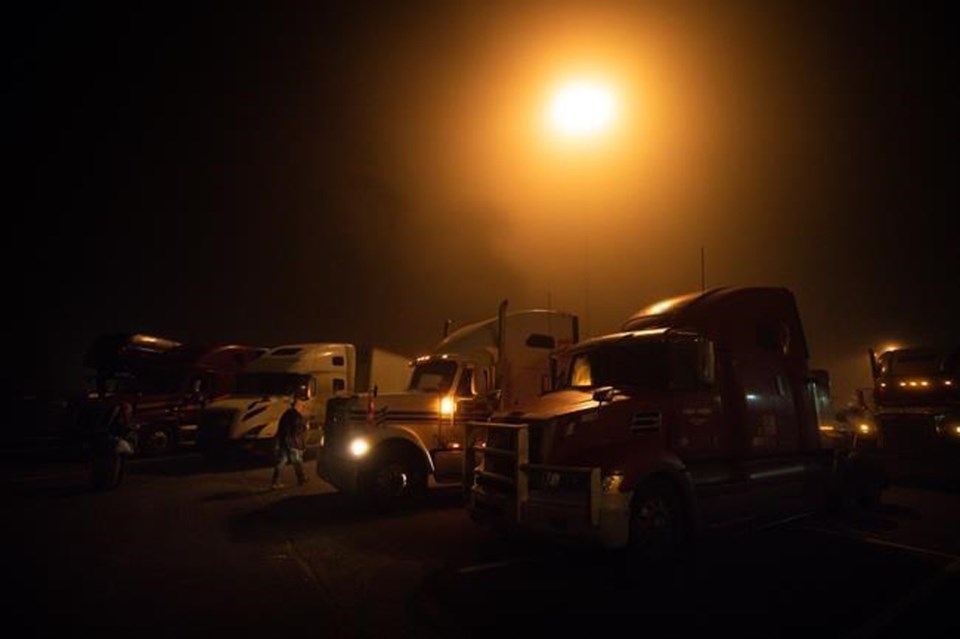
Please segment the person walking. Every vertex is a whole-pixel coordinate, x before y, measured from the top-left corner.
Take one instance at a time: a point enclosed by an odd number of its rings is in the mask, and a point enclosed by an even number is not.
[[[132,406],[128,401],[111,402],[107,407],[104,417],[93,434],[91,476],[93,487],[97,490],[107,490],[115,488],[120,485],[125,469],[126,458],[134,453],[135,431]]]
[[[272,490],[281,488],[285,485],[281,481],[282,467],[288,464],[293,465],[296,475],[298,485],[302,486],[308,481],[303,468],[303,458],[305,447],[305,424],[302,413],[303,407],[302,400],[294,394],[291,400],[290,407],[284,412],[279,421],[276,439],[276,460],[271,485]]]

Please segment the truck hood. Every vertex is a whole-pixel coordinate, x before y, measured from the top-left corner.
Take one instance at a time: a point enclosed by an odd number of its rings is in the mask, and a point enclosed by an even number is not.
[[[494,419],[507,417],[512,421],[526,420],[541,421],[564,415],[597,408],[599,404],[592,398],[592,391],[584,391],[571,389],[546,394],[528,402],[507,413],[498,414]]]
[[[601,404],[593,399],[593,389],[583,390],[570,389],[546,394],[528,402],[516,410],[495,415],[493,421],[529,424],[530,462],[571,466],[613,468],[623,466],[625,451],[631,450],[629,445],[639,437],[660,438],[659,427],[644,434],[634,434],[630,428],[633,421],[647,419],[659,422],[663,407],[662,392],[640,390],[616,394]]]
[[[289,406],[289,396],[271,396],[267,397],[239,396],[233,395],[210,402],[204,409],[210,411],[231,411],[236,413],[230,431],[231,438],[243,437],[249,435],[254,435],[258,437],[271,437],[275,435],[278,421],[281,416]]]
[[[408,392],[379,394],[373,401],[377,412],[384,411],[392,418],[402,418],[406,416],[414,416],[436,418],[439,414],[440,395],[436,393]],[[354,406],[354,416],[361,412],[365,415],[367,408],[368,394],[363,394]]]

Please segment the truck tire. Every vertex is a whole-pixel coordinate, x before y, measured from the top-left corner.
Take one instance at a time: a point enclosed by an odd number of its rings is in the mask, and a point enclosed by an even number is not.
[[[641,484],[634,493],[631,505],[628,548],[628,560],[631,568],[668,568],[676,563],[682,556],[687,537],[685,516],[681,498],[677,490],[667,482],[662,480],[653,480]]]
[[[169,424],[159,424],[143,427],[138,434],[138,452],[140,456],[149,458],[171,453],[176,447],[176,437],[174,427]]]
[[[379,508],[391,508],[408,507],[422,497],[426,489],[426,473],[422,463],[411,455],[400,451],[388,451],[375,457],[370,465],[361,475],[361,492]]]

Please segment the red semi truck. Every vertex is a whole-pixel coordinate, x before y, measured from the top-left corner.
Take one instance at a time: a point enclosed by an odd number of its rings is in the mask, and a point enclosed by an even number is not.
[[[628,547],[644,559],[674,556],[695,535],[716,529],[769,524],[820,508],[840,477],[853,469],[872,480],[859,483],[860,490],[879,494],[884,482],[861,470],[870,467],[836,438],[824,439],[818,420],[818,377],[808,367],[807,343],[793,294],[785,288],[720,288],[657,302],[630,317],[619,332],[582,342],[557,354],[553,390],[522,406],[471,425],[467,471],[468,508],[474,521],[504,529],[590,539],[608,547]]]
[[[103,335],[90,346],[84,358],[84,365],[92,371],[91,390],[80,407],[77,422],[77,435],[81,436],[93,429],[108,403],[120,401],[132,404],[134,411],[134,421],[138,426],[138,454],[149,456],[169,452],[182,444],[188,444],[194,441],[201,409],[210,400],[230,391],[236,374],[248,363],[261,355],[267,349],[240,345],[198,346],[150,335],[120,333]]]

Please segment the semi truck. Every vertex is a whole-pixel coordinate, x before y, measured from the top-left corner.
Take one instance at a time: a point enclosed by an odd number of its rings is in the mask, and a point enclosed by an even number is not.
[[[619,332],[587,340],[556,356],[554,389],[524,404],[497,413],[488,421],[475,421],[469,425],[466,488],[469,513],[476,522],[502,530],[584,540],[608,547],[628,549],[633,558],[662,561],[679,555],[688,543],[702,534],[770,524],[818,509],[836,489],[837,478],[860,466],[841,439],[823,437],[832,424],[823,400],[825,377],[808,369],[808,348],[794,295],[783,287],[714,288],[653,303],[629,318]],[[881,481],[860,484],[864,490],[883,490]]]
[[[111,333],[102,335],[91,344],[84,357],[84,365],[91,373],[89,380],[90,389],[78,407],[74,424],[74,436],[82,438],[96,427],[108,405],[117,402],[130,403],[133,409],[133,419],[138,426],[137,455],[150,456],[168,453],[178,447],[194,444],[201,409],[209,402],[228,392],[238,371],[265,352],[265,348],[235,344],[205,345],[185,344],[173,339],[139,333]]]
[[[333,401],[317,466],[318,474],[345,494],[371,499],[384,506],[405,505],[431,488],[463,486],[465,426],[470,420],[486,418],[496,410],[530,401],[549,387],[551,353],[556,349],[568,348],[579,340],[577,316],[557,310],[522,310],[508,313],[505,300],[494,317],[465,326],[444,336],[430,353],[416,359],[408,387],[397,393],[372,392]]]
[[[873,403],[870,426],[873,430],[865,434],[864,440],[874,446],[893,476],[929,475],[955,481],[960,478],[960,347],[920,346],[888,350],[878,355],[872,348],[868,353],[873,380]]]
[[[312,448],[318,446],[322,438],[328,400],[333,397],[352,394],[375,385],[388,391],[406,388],[411,372],[410,358],[384,349],[344,343],[299,343],[274,347],[238,374],[232,392],[205,407],[201,416],[198,440],[200,451],[209,458],[221,458],[238,453],[262,454],[272,451],[280,416],[290,406],[291,398],[296,395],[306,399],[307,446]]]

